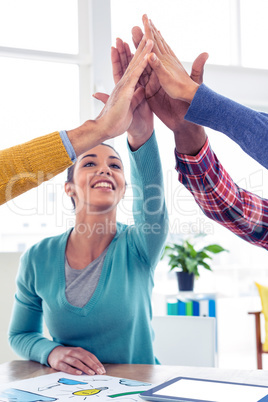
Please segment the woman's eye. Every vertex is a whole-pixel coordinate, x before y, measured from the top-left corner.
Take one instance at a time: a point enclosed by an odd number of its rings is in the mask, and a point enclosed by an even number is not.
[[[90,167],[95,166],[95,163],[93,162],[89,162],[85,164],[84,167]]]
[[[121,169],[121,166],[116,164],[112,164],[111,167],[117,169]]]

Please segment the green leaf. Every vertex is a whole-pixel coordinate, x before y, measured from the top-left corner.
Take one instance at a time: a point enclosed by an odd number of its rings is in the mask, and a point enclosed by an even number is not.
[[[186,242],[187,248],[190,254],[193,258],[195,257],[197,253],[193,245],[191,245],[187,240]]]
[[[214,244],[204,247],[204,250],[206,250],[215,254],[225,251],[227,251],[227,250],[220,246],[216,244]]]
[[[188,272],[196,274],[198,272],[197,261],[190,258],[186,258],[186,260],[185,260]]]
[[[206,258],[212,259],[212,257],[208,255],[208,254],[203,251],[201,251],[197,253],[197,258],[200,260],[204,260]]]
[[[211,271],[212,271],[211,267],[205,262],[203,261],[198,264],[201,265],[205,268]]]

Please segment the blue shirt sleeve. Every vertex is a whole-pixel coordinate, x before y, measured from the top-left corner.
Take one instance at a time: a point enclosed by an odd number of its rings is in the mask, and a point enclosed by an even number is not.
[[[185,119],[196,124],[208,127],[225,134],[234,141],[249,155],[266,168],[268,168],[268,116],[265,114],[246,107],[223,96],[218,94],[202,84],[198,89],[185,116]]]
[[[60,131],[60,134],[63,144],[64,145],[69,156],[73,163],[75,163],[77,158],[76,155],[76,154],[72,145],[65,130],[61,130],[63,131]]]

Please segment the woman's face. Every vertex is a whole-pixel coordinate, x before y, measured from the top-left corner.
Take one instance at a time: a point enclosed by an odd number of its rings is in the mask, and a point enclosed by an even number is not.
[[[66,193],[74,198],[76,206],[76,213],[81,209],[85,208],[88,213],[105,213],[110,211],[115,208],[124,195],[125,191],[125,179],[123,165],[117,153],[110,147],[104,145],[100,145],[80,155],[74,168],[73,178],[73,182],[66,183],[65,188]]]

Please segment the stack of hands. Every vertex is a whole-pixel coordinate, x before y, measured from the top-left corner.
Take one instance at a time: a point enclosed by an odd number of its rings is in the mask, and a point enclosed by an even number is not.
[[[133,56],[128,45],[120,39],[116,39],[116,47],[112,48],[111,55],[114,81],[116,85],[110,96],[103,93],[97,93],[93,96],[106,104],[99,115],[94,121],[90,120],[84,123],[82,131],[91,135],[91,139],[96,138],[96,144],[101,137],[102,141],[118,136],[127,131],[129,144],[132,150],[138,149],[142,144],[146,142],[153,132],[153,113],[169,128],[174,132],[177,151],[182,153],[195,154],[201,149],[206,140],[206,136],[203,128],[183,120],[185,115],[192,100],[199,86],[203,80],[203,72],[205,63],[208,57],[207,53],[200,54],[194,62],[190,77],[160,33],[149,18],[145,15],[143,16],[144,34],[140,27],[133,27],[132,32],[133,41],[137,50]],[[68,135],[72,136],[72,132],[68,131]]]

